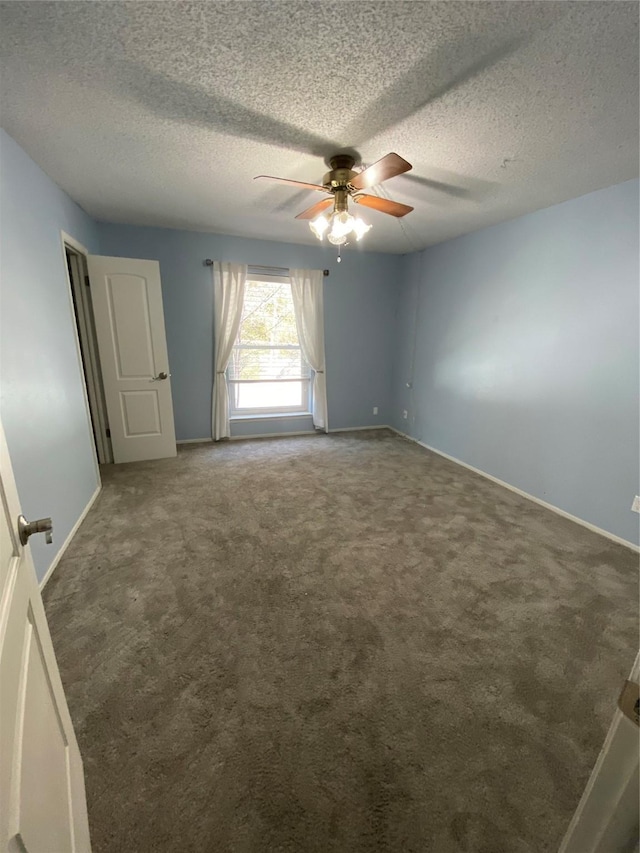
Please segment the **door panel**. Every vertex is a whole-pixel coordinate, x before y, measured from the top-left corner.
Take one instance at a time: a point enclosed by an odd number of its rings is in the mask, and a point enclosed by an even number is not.
[[[61,683],[29,548],[21,545],[16,531],[20,508],[3,432],[0,426],[0,685],[0,849],[25,853],[89,853],[90,845],[82,763]]]
[[[154,372],[154,362],[147,288],[147,279],[141,276],[111,274],[106,280],[113,344],[117,357],[117,379],[133,379],[148,378]]]
[[[176,456],[175,433],[161,291],[159,264],[155,261],[89,255],[88,263],[96,331],[115,463]]]
[[[19,717],[21,725],[15,744],[15,763],[14,796],[18,797],[20,805],[19,830],[26,850],[60,850],[73,849],[70,791],[70,771],[67,741],[62,722],[57,712],[55,697],[47,674],[39,635],[32,610],[29,608],[24,639],[24,664],[19,692]],[[47,775],[42,774],[42,765],[51,769]]]
[[[159,435],[161,431],[160,413],[159,408],[158,393],[155,389],[140,391],[122,391],[121,396],[124,422],[125,436],[154,435]]]

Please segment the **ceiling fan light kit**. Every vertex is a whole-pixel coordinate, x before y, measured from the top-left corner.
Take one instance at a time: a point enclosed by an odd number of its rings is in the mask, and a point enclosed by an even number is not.
[[[390,153],[361,172],[353,171],[355,160],[351,155],[337,154],[330,160],[331,170],[325,174],[322,184],[312,184],[264,175],[259,176],[255,179],[266,179],[327,193],[333,197],[319,201],[295,218],[309,220],[310,231],[321,241],[326,235],[329,242],[339,247],[346,244],[351,234],[358,242],[372,227],[359,217],[354,217],[348,210],[348,198],[352,198],[354,202],[398,218],[412,211],[412,207],[377,196],[365,194],[362,190],[410,170],[412,166],[397,154]],[[324,212],[332,206],[333,210],[329,215]]]
[[[310,229],[315,236],[322,240],[325,234],[331,244],[340,246],[346,243],[349,235],[353,234],[358,242],[372,227],[366,223],[359,217],[355,217],[348,212],[347,202],[348,194],[347,189],[337,189],[334,194],[334,211],[328,215],[322,213],[314,219],[309,222]]]

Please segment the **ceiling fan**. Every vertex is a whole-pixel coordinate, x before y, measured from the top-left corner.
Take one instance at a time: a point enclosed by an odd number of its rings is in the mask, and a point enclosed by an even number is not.
[[[358,241],[371,227],[358,217],[353,217],[348,211],[348,198],[359,204],[396,217],[402,217],[412,211],[413,207],[361,191],[412,169],[412,165],[395,153],[390,153],[360,172],[354,171],[355,158],[349,154],[337,154],[328,161],[332,169],[324,175],[322,184],[314,184],[265,175],[258,176],[254,179],[264,179],[329,194],[330,198],[323,199],[297,215],[296,219],[310,220],[309,224],[313,233],[321,240],[325,234],[331,243],[339,246],[345,244],[352,233]],[[327,217],[325,213],[331,206],[333,210]]]

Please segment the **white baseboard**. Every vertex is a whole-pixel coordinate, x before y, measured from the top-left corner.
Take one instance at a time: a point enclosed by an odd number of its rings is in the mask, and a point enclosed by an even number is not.
[[[561,509],[483,471],[461,460],[424,443],[393,427],[388,428],[402,437],[407,439],[444,458],[470,470],[479,475],[551,511],[623,546],[635,552],[640,554],[640,547],[629,541],[615,535]]]
[[[311,431],[296,431],[258,434],[231,436],[227,440],[233,441],[258,438],[279,438],[288,436],[311,435],[316,435],[318,431],[315,430]],[[216,444],[212,438],[204,438],[200,439],[177,440],[175,444],[192,444],[209,443]]]
[[[79,517],[52,561],[46,573],[40,582],[39,586],[41,593],[50,578],[72,540],[79,527],[85,518],[98,496],[102,488],[102,484],[99,484]]]
[[[279,438],[288,436],[311,435],[324,434],[324,430],[307,430],[305,431],[295,431],[270,433],[232,436],[228,439],[233,441],[246,439],[263,438]],[[328,433],[346,432],[377,429],[393,429],[384,424],[375,424],[375,425],[329,429]],[[178,445],[185,444],[208,443],[214,443],[212,438],[203,438],[180,440],[175,441]]]
[[[384,424],[376,424],[374,425],[351,427],[337,428],[328,430],[329,433],[346,432],[369,430],[380,429],[392,429]]]

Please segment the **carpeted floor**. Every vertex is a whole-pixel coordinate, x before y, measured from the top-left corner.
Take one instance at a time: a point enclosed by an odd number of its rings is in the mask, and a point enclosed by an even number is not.
[[[46,588],[45,601],[55,647],[84,761],[94,853],[373,853],[554,853],[587,781],[637,646],[637,555],[385,430],[337,435],[182,447],[176,460],[105,467],[103,491]]]

